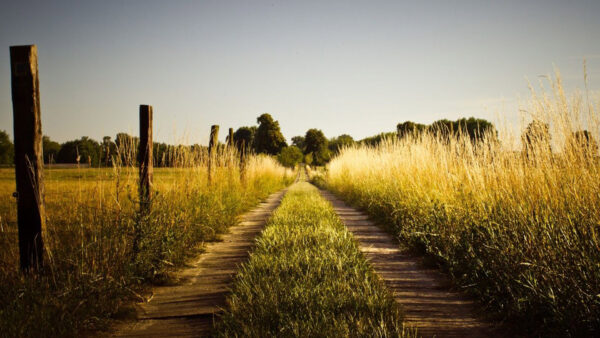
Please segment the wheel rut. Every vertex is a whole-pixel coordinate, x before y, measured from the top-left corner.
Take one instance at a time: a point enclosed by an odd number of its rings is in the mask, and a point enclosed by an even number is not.
[[[206,249],[201,255],[186,268],[177,273],[178,285],[155,287],[148,302],[136,304],[137,321],[123,323],[110,335],[120,337],[202,337],[211,335],[216,317],[226,305],[226,297],[231,283],[239,265],[246,260],[254,243],[254,239],[262,230],[271,214],[279,205],[287,189],[284,189],[271,195],[254,209],[240,216],[240,223],[229,228],[229,232],[222,236],[222,241],[207,244]]]
[[[405,323],[409,326],[416,327],[420,335],[424,337],[496,337],[500,336],[490,323],[480,319],[475,302],[464,295],[451,289],[449,279],[436,269],[424,267],[420,259],[399,248],[399,244],[391,236],[370,220],[367,215],[348,206],[329,191],[320,190],[323,197],[330,201],[339,217],[358,242],[360,248],[376,272],[383,280],[397,302],[401,304],[405,317]]]

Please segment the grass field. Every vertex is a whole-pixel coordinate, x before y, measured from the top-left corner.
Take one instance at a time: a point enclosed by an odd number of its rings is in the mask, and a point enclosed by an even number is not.
[[[355,241],[336,215],[330,204],[323,199],[315,188],[307,183],[300,183],[292,186],[260,237],[249,261],[241,267],[228,302],[230,307],[219,327],[219,335],[225,337],[234,336],[267,337],[271,336],[318,337],[366,337],[411,336],[415,333],[404,329],[400,309],[360,252]]]
[[[154,181],[154,195],[151,214],[143,216],[138,212],[137,189],[137,168],[119,166],[105,169],[54,169],[45,171],[45,196],[47,215],[47,227],[44,232],[46,267],[41,275],[24,278],[19,270],[16,222],[16,204],[12,194],[15,188],[13,169],[0,169],[0,292],[0,336],[70,336],[82,331],[102,328],[110,316],[127,316],[129,302],[140,298],[148,283],[170,283],[169,271],[183,263],[186,258],[200,250],[204,241],[214,240],[230,225],[236,222],[236,216],[269,194],[282,188],[293,180],[293,174],[285,170],[269,157],[250,157],[246,170],[245,181],[241,183],[237,162],[222,154],[222,164],[232,164],[214,168],[212,185],[207,183],[207,169],[204,163],[187,163],[185,168],[155,168]]]
[[[389,226],[390,230],[413,249],[426,254],[451,274],[458,285],[476,296],[491,310],[523,331],[544,335],[571,336],[589,336],[600,331],[600,165],[595,141],[573,143],[571,137],[574,130],[586,128],[596,137],[600,129],[597,105],[587,104],[581,95],[566,99],[559,82],[552,84],[553,92],[534,96],[529,107],[532,117],[550,123],[553,152],[542,139],[533,141],[528,153],[519,152],[521,146],[512,144],[509,137],[496,142],[492,136],[475,145],[465,135],[447,140],[426,134],[387,141],[377,147],[355,147],[346,149],[329,164],[327,173],[317,180],[346,200],[360,207]]]

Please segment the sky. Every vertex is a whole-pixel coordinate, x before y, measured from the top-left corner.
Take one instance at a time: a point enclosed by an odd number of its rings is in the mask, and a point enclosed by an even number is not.
[[[227,128],[254,125],[259,114],[269,113],[278,121],[286,138],[304,134],[308,128],[320,128],[328,138],[346,133],[358,139],[386,131],[394,131],[397,123],[409,120],[428,124],[440,118],[479,117],[495,121],[518,121],[518,101],[528,96],[527,79],[535,83],[541,75],[552,73],[555,66],[559,68],[567,90],[583,87],[582,59],[587,59],[591,89],[600,87],[600,1],[511,1],[183,1],[84,1],[3,1],[0,5],[0,129],[13,134],[9,45],[37,44],[38,50],[43,133],[60,142],[88,136],[98,140],[122,131],[138,135],[138,105],[149,104],[154,108],[155,141],[207,144],[211,124],[220,124],[222,141]]]

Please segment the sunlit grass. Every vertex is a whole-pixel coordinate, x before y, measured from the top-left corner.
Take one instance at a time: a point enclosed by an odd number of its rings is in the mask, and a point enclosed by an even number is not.
[[[45,196],[47,216],[47,226],[43,234],[46,247],[45,266],[42,274],[23,277],[19,269],[16,220],[16,202],[11,195],[15,188],[13,169],[0,170],[0,296],[0,336],[57,336],[72,335],[83,329],[103,328],[108,317],[125,314],[131,300],[140,300],[148,283],[170,283],[169,271],[183,264],[189,256],[200,251],[204,241],[215,240],[227,227],[236,223],[236,216],[270,194],[291,182],[293,175],[280,166],[271,158],[263,156],[251,156],[248,160],[244,181],[240,180],[239,164],[234,152],[222,151],[216,156],[212,182],[208,183],[205,157],[179,153],[181,167],[175,168],[155,168],[151,211],[148,215],[138,213],[138,170],[119,164],[113,168],[85,169],[53,169],[45,171]]]
[[[466,136],[446,141],[428,134],[387,141],[377,147],[357,147],[346,149],[329,164],[323,183],[344,198],[368,211],[372,216],[383,220],[400,239],[414,249],[425,252],[450,273],[462,288],[478,296],[485,305],[513,323],[527,323],[526,330],[572,336],[588,335],[600,329],[600,169],[596,145],[591,142],[573,143],[572,132],[584,128],[598,141],[599,123],[597,105],[587,102],[580,93],[567,100],[558,78],[551,85],[551,92],[535,93],[527,109],[530,118],[550,123],[552,154],[543,142],[534,142],[527,153],[521,153],[520,135],[514,136],[506,135],[497,143],[492,136],[474,146]]]
[[[307,183],[299,183],[291,188],[258,240],[257,245],[248,262],[242,266],[233,286],[232,294],[228,299],[229,308],[219,328],[219,336],[266,337],[359,337],[412,336],[414,332],[404,329],[400,309],[360,252],[355,241],[336,215],[330,204],[321,197],[316,189]]]

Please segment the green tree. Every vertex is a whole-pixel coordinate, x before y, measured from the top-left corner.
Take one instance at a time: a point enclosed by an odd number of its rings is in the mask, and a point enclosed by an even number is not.
[[[454,130],[458,131],[463,134],[467,134],[472,142],[475,143],[482,141],[486,137],[491,137],[495,139],[497,138],[497,132],[493,124],[485,119],[480,119],[471,117],[467,119],[463,118],[458,120],[454,123]]]
[[[340,149],[347,147],[349,147],[355,144],[355,142],[351,135],[343,134],[333,138],[329,141],[329,150],[335,155],[339,153]]]
[[[304,150],[305,154],[312,153],[313,155],[313,163],[316,165],[323,165],[329,161],[331,154],[328,148],[328,141],[327,139],[321,130],[315,129],[314,128],[307,131],[305,137],[305,148]]]
[[[396,133],[392,132],[385,132],[369,137],[365,138],[359,141],[358,143],[362,145],[375,146],[376,146],[384,140],[389,139],[396,137]]]
[[[428,127],[429,132],[436,137],[445,141],[449,141],[451,136],[455,135],[455,131],[456,131],[454,122],[446,119],[442,119],[434,122]]]
[[[120,158],[122,164],[126,166],[134,166],[137,161],[137,156],[139,141],[139,137],[134,137],[126,133],[118,133],[115,138],[116,150]]]
[[[277,155],[287,144],[283,135],[282,135],[278,121],[273,120],[272,116],[265,113],[257,118],[258,128],[257,128],[254,140],[254,148],[257,153],[265,153],[271,155]]]
[[[419,134],[427,130],[427,126],[423,124],[416,123],[409,121],[407,121],[403,123],[399,123],[397,126],[397,134],[399,139],[401,139],[409,135],[417,136]]]
[[[301,150],[294,145],[283,148],[281,152],[278,156],[278,159],[281,164],[287,167],[293,167],[304,159],[304,156]]]
[[[7,165],[14,163],[14,146],[9,137],[6,131],[0,130],[0,164]]]
[[[314,129],[310,129],[306,132],[305,139],[305,153],[314,153],[319,151],[323,148],[328,146],[328,141],[327,139],[321,130],[312,128]]]
[[[234,144],[239,151],[246,151],[254,149],[254,140],[257,129],[257,126],[248,127],[244,126],[239,128],[235,131],[233,136],[234,140]]]
[[[305,138],[302,136],[295,136],[290,140],[292,140],[292,144],[297,147],[303,151],[304,151],[305,145]]]
[[[43,136],[42,140],[43,144],[43,155],[44,163],[49,163],[56,162],[58,157],[58,154],[61,148],[61,145],[57,142],[53,141],[47,136]]]
[[[497,140],[497,131],[492,123],[484,119],[471,117],[469,118],[462,118],[455,121],[444,119],[436,121],[426,128],[432,133],[432,134],[444,140],[449,141],[451,137],[456,138],[462,135],[466,135],[474,144],[482,141],[486,137],[491,137]],[[415,128],[419,129],[419,125],[415,125]],[[400,128],[399,130],[399,136],[400,134]]]
[[[169,146],[165,143],[153,143],[153,156],[154,164],[158,167],[163,167],[170,166],[171,162],[168,153]]]
[[[81,139],[66,142],[62,145],[57,157],[57,162],[62,163],[80,163],[85,164],[89,163],[96,166],[100,164],[101,155],[102,149],[100,144],[96,141],[85,136],[79,138]]]
[[[112,140],[110,136],[104,136],[102,141],[101,148],[101,163],[105,166],[107,167],[112,165],[113,161],[113,156],[116,156],[116,145]]]

